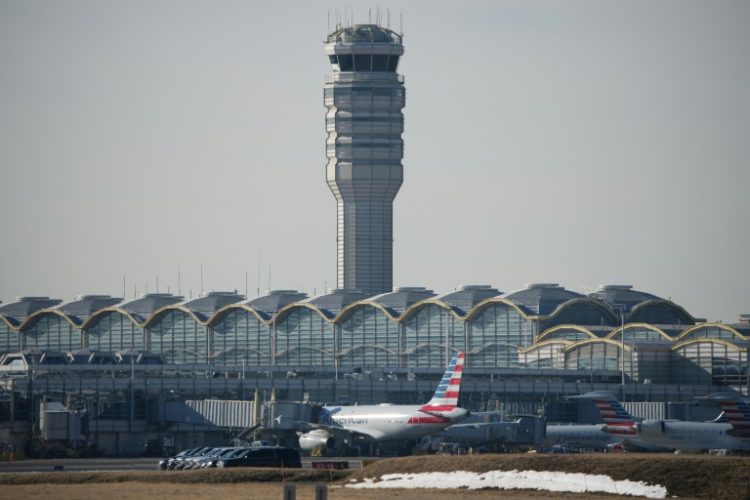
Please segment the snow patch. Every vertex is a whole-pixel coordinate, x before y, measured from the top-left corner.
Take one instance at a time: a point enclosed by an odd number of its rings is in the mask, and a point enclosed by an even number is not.
[[[528,489],[558,492],[592,493],[599,492],[653,498],[665,498],[668,490],[662,485],[649,485],[643,482],[626,480],[616,481],[605,475],[543,471],[514,471],[490,471],[483,474],[463,471],[432,473],[420,473],[386,474],[381,477],[381,481],[377,482],[367,477],[364,482],[345,485],[349,488],[367,489],[384,488],[421,488],[452,489],[465,488],[470,490],[487,488],[510,489]]]

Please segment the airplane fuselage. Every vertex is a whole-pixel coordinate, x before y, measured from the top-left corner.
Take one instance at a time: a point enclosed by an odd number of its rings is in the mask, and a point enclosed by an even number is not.
[[[468,411],[462,408],[456,408],[449,412],[444,412],[440,414],[428,413],[420,409],[420,405],[383,405],[342,406],[325,407],[321,423],[366,435],[377,441],[400,440],[411,440],[440,431],[462,420],[468,415]]]
[[[592,449],[599,450],[606,449],[609,445],[619,443],[623,441],[622,437],[607,433],[603,428],[603,425],[597,425],[583,424],[581,425],[547,425],[546,430],[546,437],[543,446],[548,447],[556,445],[563,445],[570,446],[577,449]]]
[[[724,423],[671,421],[646,420],[640,423],[641,429],[638,439],[656,446],[672,449],[695,451],[710,449],[724,449],[740,451],[750,451],[750,441],[731,435],[729,431],[733,429],[732,425]]]

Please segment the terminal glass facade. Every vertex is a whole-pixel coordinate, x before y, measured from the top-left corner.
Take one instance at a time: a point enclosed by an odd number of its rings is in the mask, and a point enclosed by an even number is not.
[[[181,310],[168,310],[160,315],[149,327],[150,350],[163,356],[168,363],[199,363],[207,361],[208,339],[206,326],[200,323],[190,314]]]
[[[87,326],[85,330],[86,347],[91,350],[113,352],[128,349],[147,350],[143,328],[126,315],[115,311],[108,311],[98,315]]]
[[[211,347],[212,357],[215,363],[240,366],[244,363],[248,366],[266,366],[271,364],[271,333],[269,325],[262,322],[251,312],[244,309],[233,309],[224,314],[211,328]]]

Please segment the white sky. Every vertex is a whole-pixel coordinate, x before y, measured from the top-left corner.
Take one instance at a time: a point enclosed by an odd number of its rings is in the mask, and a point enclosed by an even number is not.
[[[395,202],[394,284],[423,285],[442,293],[464,284],[491,284],[506,292],[530,282],[557,282],[578,292],[605,283],[625,283],[676,301],[695,315],[731,322],[750,310],[749,221],[750,141],[750,3],[743,1],[588,1],[386,2],[394,29],[403,11],[406,53],[398,70],[406,76],[405,182]],[[127,296],[157,289],[176,291],[179,267],[184,295],[199,293],[202,263],[205,290],[244,289],[247,271],[251,296],[270,287],[321,291],[335,283],[335,201],[325,182],[323,82],[329,68],[323,49],[328,12],[352,5],[357,22],[366,22],[369,3],[206,1],[0,1],[0,211],[3,233],[0,255],[0,299],[6,303],[21,295],[48,295],[68,300],[81,293],[122,294],[125,275]]]

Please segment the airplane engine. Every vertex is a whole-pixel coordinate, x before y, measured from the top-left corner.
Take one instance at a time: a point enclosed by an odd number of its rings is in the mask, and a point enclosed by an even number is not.
[[[645,420],[637,424],[638,431],[645,436],[654,435],[660,435],[664,433],[666,426],[664,420]]]
[[[299,438],[299,443],[302,450],[309,451],[319,449],[334,448],[336,443],[334,438],[327,431],[318,429],[302,434]]]

